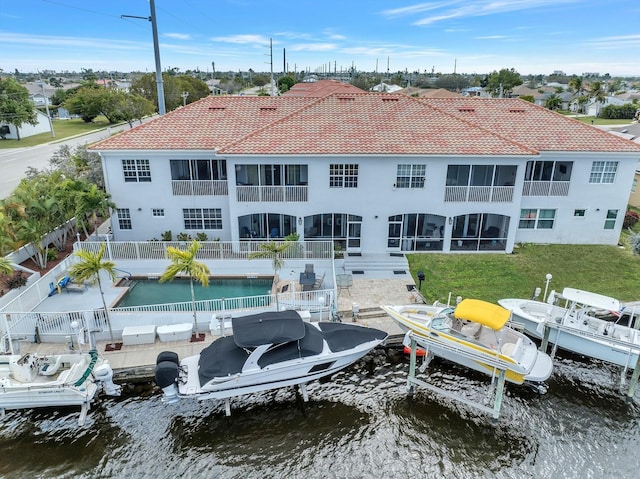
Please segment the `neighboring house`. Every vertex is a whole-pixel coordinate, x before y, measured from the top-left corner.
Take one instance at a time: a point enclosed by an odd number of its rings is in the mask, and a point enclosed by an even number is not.
[[[534,103],[539,106],[546,107],[548,99],[554,95],[560,98],[561,104],[559,109],[569,111],[575,96],[574,93],[565,91],[560,93],[550,92],[546,92],[542,94],[538,94],[534,95]]]
[[[348,83],[341,82],[336,80],[316,80],[309,82],[302,82],[293,85],[290,90],[282,94],[282,96],[297,97],[321,97],[336,93],[363,93],[363,90]]]
[[[392,84],[387,84],[383,82],[380,83],[370,88],[370,91],[375,92],[379,92],[394,93],[399,91],[403,89],[401,86]]]
[[[640,163],[636,168],[630,195],[629,198],[629,205],[634,206],[632,207],[640,208],[640,190],[639,186],[640,178]]]
[[[407,95],[422,98],[460,98],[462,95],[459,93],[452,92],[448,90],[440,88],[436,89],[428,89],[412,87],[407,87],[399,92]]]
[[[596,98],[590,98],[585,108],[587,116],[597,116],[600,111],[605,107],[610,105],[621,106],[630,103],[629,101],[622,100],[615,97],[606,96],[603,102],[599,102],[594,99]]]
[[[18,128],[13,124],[0,121],[0,135],[6,139],[20,139],[39,134],[49,132],[51,131],[49,120],[46,114],[36,110],[36,114],[37,124],[35,125],[24,123]]]
[[[640,152],[639,145],[521,100],[463,98],[421,99],[399,94],[337,94],[321,97],[208,97],[90,146],[101,155],[107,189],[118,208],[113,215],[112,232],[116,241],[148,240],[168,230],[235,241],[283,237],[296,232],[305,241],[332,240],[350,253],[369,253],[418,251],[463,252],[495,251],[510,253],[517,243],[600,244],[617,245]]]

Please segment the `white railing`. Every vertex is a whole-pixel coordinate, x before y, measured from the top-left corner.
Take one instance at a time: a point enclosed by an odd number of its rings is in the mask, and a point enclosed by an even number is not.
[[[525,181],[523,185],[523,196],[567,196],[569,192],[570,181]]]
[[[123,329],[128,326],[141,325],[153,325],[158,326],[189,322],[193,322],[193,304],[189,302],[142,306],[120,307],[109,309],[109,321],[108,325],[103,309],[65,312],[13,312],[5,315],[6,322],[11,338],[33,341],[50,342],[65,342],[67,336],[76,334],[80,328],[93,332],[98,340],[110,338],[109,325],[115,338],[121,338]],[[231,298],[196,301],[196,317],[199,331],[207,331],[214,315],[234,315],[259,311],[288,309],[307,310],[327,320],[330,318],[333,298],[337,297],[334,289]]]
[[[42,301],[47,298],[51,290],[51,284],[56,285],[58,280],[65,275],[68,268],[73,261],[72,257],[67,257],[38,280],[31,285],[27,287],[14,299],[1,308],[0,311],[28,311],[32,309]]]
[[[237,201],[242,202],[308,202],[308,186],[245,186],[237,185],[236,192]]]
[[[445,193],[444,202],[509,202],[513,201],[514,186],[446,186]]]
[[[172,192],[174,196],[200,196],[204,195],[213,196],[224,196],[228,195],[228,184],[227,180],[172,180]]]
[[[169,245],[183,250],[188,242],[173,241],[121,242],[106,241],[106,256],[111,260],[167,260],[166,249]],[[217,241],[201,242],[201,247],[197,254],[197,260],[248,260],[250,255],[261,250],[260,245],[271,242],[260,240],[247,240],[245,241],[231,241],[227,242]],[[293,259],[333,259],[333,241],[300,241],[298,242],[290,242],[292,246],[281,255],[284,260]],[[83,242],[74,244],[74,251],[83,250],[97,253],[104,242]]]

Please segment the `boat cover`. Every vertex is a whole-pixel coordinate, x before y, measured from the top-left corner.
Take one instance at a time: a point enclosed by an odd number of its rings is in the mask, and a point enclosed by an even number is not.
[[[458,319],[472,321],[490,327],[491,329],[498,330],[504,326],[510,317],[510,311],[498,305],[475,299],[465,299],[458,304],[453,315]]]
[[[562,297],[570,301],[593,307],[599,309],[615,312],[620,311],[620,305],[619,300],[595,293],[580,290],[572,288],[563,288]]]
[[[318,325],[322,331],[324,338],[332,352],[339,352],[348,350],[356,347],[362,344],[377,340],[382,341],[387,337],[387,333],[377,329],[348,324],[337,322],[319,322]]]
[[[233,336],[237,345],[243,348],[253,348],[265,344],[276,344],[299,340],[304,337],[305,333],[304,323],[297,311],[289,310],[283,311],[273,311],[260,313],[241,317],[236,317],[232,318],[232,322]]]
[[[226,336],[216,340],[201,352],[198,364],[198,372],[200,385],[203,386],[212,379],[228,376],[240,373],[249,355],[245,349],[236,346],[232,336]]]

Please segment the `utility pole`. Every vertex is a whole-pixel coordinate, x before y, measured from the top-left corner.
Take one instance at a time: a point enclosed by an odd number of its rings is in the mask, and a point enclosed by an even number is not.
[[[156,71],[156,80],[157,86],[158,106],[159,114],[163,116],[166,112],[164,92],[161,66],[159,48],[157,26],[155,7],[155,0],[150,0],[150,17],[144,17],[128,15],[121,15],[121,18],[131,18],[144,19],[150,21],[152,24],[152,30],[154,47],[154,51]]]
[[[274,88],[273,67],[273,61],[272,44],[272,40],[270,37],[270,95],[273,97],[275,95]]]
[[[43,99],[45,104],[46,113],[48,120],[50,128],[51,136],[55,138],[55,134],[52,121],[50,114],[49,107],[49,101],[46,95],[44,85],[44,81],[43,81],[39,71],[38,72],[40,78],[40,82],[42,90]]]
[[[183,91],[181,95],[181,96],[183,100],[183,106],[186,106],[186,100],[189,95],[189,92],[187,91]]]

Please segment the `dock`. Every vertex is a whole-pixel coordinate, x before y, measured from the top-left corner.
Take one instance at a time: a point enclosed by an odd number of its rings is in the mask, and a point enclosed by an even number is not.
[[[414,302],[419,298],[410,291],[415,285],[411,277],[404,274],[402,278],[354,278],[352,286],[347,289],[339,291],[338,300],[338,312],[343,322],[352,322],[386,331],[390,337],[386,344],[400,344],[403,334],[400,328],[386,314],[379,306],[383,304],[404,304]],[[111,341],[98,341],[96,346],[100,355],[108,360],[114,372],[114,380],[119,383],[133,383],[153,380],[157,356],[162,350],[174,351],[182,358],[198,354],[213,341],[219,337],[207,331],[199,331],[205,334],[204,340],[195,342],[183,341],[161,342],[157,337],[154,343],[133,345],[122,345],[119,350],[107,351],[106,345]],[[20,342],[20,353],[37,352],[44,355],[68,351],[67,345],[59,343],[44,343]],[[89,345],[79,345],[74,341],[74,348],[86,349]],[[330,321],[328,317],[322,320]]]

